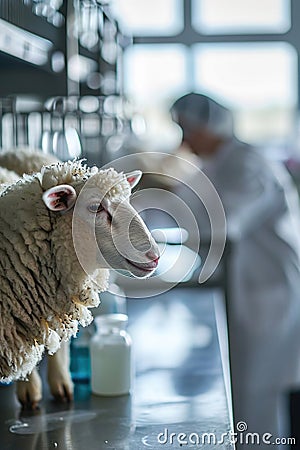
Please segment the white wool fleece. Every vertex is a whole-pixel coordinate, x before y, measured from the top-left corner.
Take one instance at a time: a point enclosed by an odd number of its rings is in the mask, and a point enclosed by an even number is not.
[[[66,162],[44,167],[39,173],[24,177],[0,192],[0,319],[2,323],[0,327],[0,380],[5,381],[26,377],[41,359],[45,347],[52,354],[59,348],[61,339],[66,340],[76,334],[78,323],[86,327],[93,319],[88,308],[99,305],[99,291],[107,289],[108,277],[108,269],[99,269],[97,275],[97,286],[83,270],[76,256],[72,239],[72,210],[64,214],[49,211],[42,200],[43,191],[60,184],[71,184],[78,194],[88,178],[97,172],[94,178],[98,187],[109,191],[108,196],[128,197],[130,193],[130,186],[125,176],[111,169],[101,171],[90,169],[80,162]]]

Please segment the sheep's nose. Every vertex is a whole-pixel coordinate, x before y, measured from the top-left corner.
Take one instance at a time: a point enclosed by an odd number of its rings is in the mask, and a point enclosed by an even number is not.
[[[155,268],[158,264],[158,263],[160,256],[152,251],[150,251],[146,253],[146,256],[155,264]]]

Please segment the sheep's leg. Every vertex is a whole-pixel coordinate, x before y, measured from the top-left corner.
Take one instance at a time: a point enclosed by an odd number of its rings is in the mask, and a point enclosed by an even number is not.
[[[48,357],[48,381],[51,392],[54,397],[59,400],[66,401],[71,401],[73,398],[73,382],[72,382],[69,368],[70,364],[70,348],[68,342],[62,342],[59,350],[53,355]]]
[[[16,382],[16,391],[18,399],[21,404],[23,409],[30,409],[34,410],[38,408],[38,404],[42,397],[42,382],[40,377],[36,368],[32,372],[28,377],[28,380],[24,381],[20,381],[20,380]]]

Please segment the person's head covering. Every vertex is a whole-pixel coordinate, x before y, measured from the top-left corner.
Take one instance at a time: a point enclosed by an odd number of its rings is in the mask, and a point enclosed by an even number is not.
[[[220,137],[227,138],[233,137],[233,119],[232,114],[229,110],[212,99],[201,94],[194,93],[190,93],[181,97],[175,101],[170,110],[172,119],[182,127],[185,133],[185,129],[191,130],[193,128],[205,127],[214,134]]]

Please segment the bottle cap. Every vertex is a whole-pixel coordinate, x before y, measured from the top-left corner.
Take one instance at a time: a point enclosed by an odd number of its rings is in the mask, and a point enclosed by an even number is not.
[[[126,325],[128,321],[128,316],[125,314],[105,314],[95,317],[95,321],[97,328],[101,329],[105,327],[105,328],[109,327]]]

